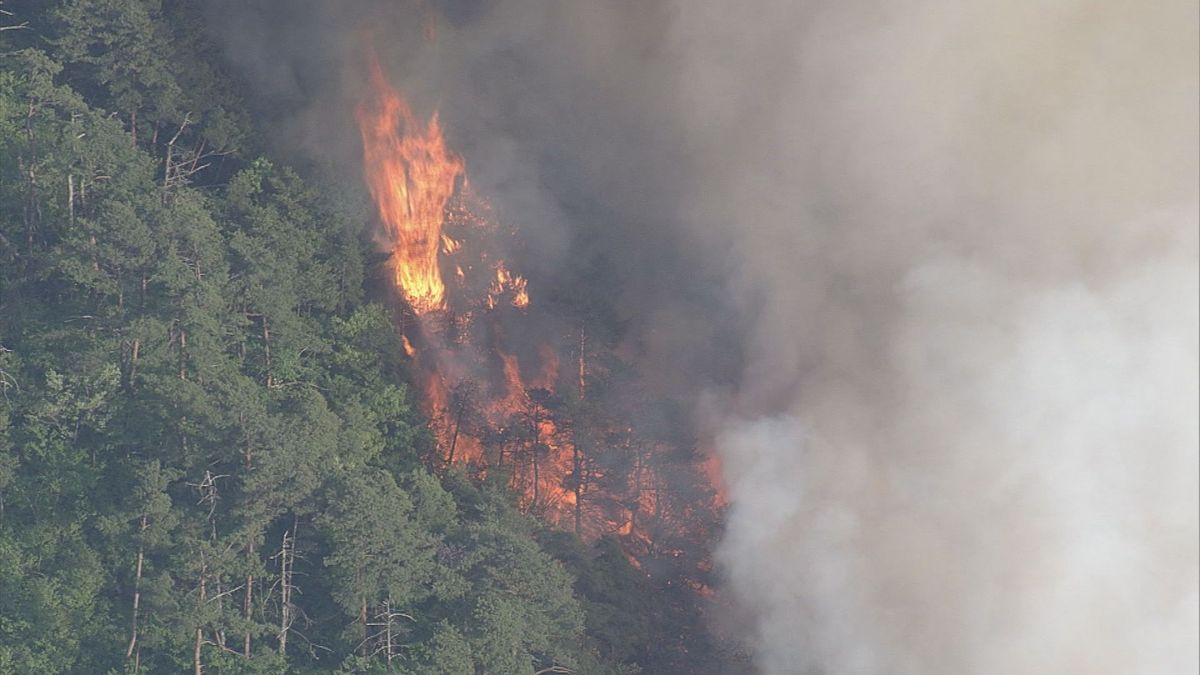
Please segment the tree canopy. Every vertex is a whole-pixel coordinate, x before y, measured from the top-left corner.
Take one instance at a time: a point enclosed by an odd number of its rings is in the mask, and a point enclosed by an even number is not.
[[[363,290],[371,251],[365,205],[315,174],[301,176],[257,147],[255,123],[204,38],[197,3],[148,0],[50,0],[5,3],[0,34],[0,673],[489,673],[636,673],[650,651],[650,587],[612,538],[588,545],[523,513],[505,484],[424,465],[432,439],[405,383],[408,375],[389,308],[367,301]]]

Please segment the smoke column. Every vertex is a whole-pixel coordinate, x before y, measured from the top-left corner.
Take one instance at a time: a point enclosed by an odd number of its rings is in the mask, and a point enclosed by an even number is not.
[[[1193,673],[1198,664],[1198,369],[1198,78],[1198,6],[1192,1],[1054,0],[935,2],[797,0],[558,3],[444,1],[427,3],[441,18],[434,43],[424,39],[413,2],[217,2],[213,29],[270,107],[285,111],[276,143],[359,171],[352,111],[363,25],[370,25],[406,93],[438,109],[472,176],[533,242],[524,261],[535,294],[565,269],[604,269],[645,378],[662,390],[696,398],[696,430],[715,439],[732,502],[718,558],[762,675],[875,674]]]
[[[747,367],[735,404],[742,414],[724,419],[717,436],[733,504],[719,556],[735,596],[751,613],[757,666],[764,675],[811,673],[913,674],[1188,673],[1198,671],[1197,512],[1197,15],[1193,2],[976,2],[964,3],[762,3],[746,23],[707,33],[722,21],[689,4],[679,19],[692,46],[685,80],[710,117],[711,198],[694,203],[696,223],[729,222],[739,267],[730,288],[755,310]]]

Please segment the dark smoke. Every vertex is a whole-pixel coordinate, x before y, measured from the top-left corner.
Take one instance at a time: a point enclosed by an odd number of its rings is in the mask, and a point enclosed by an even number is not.
[[[318,162],[355,181],[361,174],[361,158],[352,109],[365,84],[365,42],[378,49],[393,80],[422,116],[439,110],[451,147],[467,158],[469,176],[475,191],[496,201],[505,221],[519,224],[523,249],[512,253],[512,266],[529,277],[543,298],[586,272],[616,300],[637,349],[647,352],[647,364],[661,364],[661,382],[696,391],[696,382],[728,382],[737,376],[740,341],[724,295],[724,282],[734,261],[706,254],[680,208],[699,186],[689,137],[675,120],[680,98],[673,55],[663,38],[671,23],[673,8],[653,3],[620,3],[612,7],[528,7],[525,3],[445,2],[429,4],[438,21],[432,41],[425,34],[426,11],[420,3],[387,1],[341,3],[324,0],[213,3],[210,27],[247,83],[262,114],[271,119],[273,151],[300,163]]]
[[[324,162],[357,177],[359,158],[351,106],[362,82],[362,40],[373,38],[401,89],[425,113],[438,108],[478,190],[493,197],[527,243],[513,266],[529,273],[534,295],[582,275],[612,297],[648,380],[668,395],[695,399],[695,430],[718,440],[734,502],[721,555],[733,594],[744,607],[762,673],[1179,673],[1197,671],[1198,371],[1198,7],[1190,1],[881,2],[680,0],[606,3],[432,2],[437,39],[425,38],[424,10],[414,2],[214,2],[212,29],[276,123],[271,142],[298,160]]]

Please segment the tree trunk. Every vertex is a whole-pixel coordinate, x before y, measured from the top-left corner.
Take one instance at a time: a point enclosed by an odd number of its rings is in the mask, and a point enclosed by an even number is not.
[[[131,634],[126,654],[126,659],[133,658],[135,662],[134,667],[136,671],[139,658],[135,657],[135,653],[140,658],[140,647],[138,643],[138,636],[140,601],[140,588],[144,563],[144,541],[139,541],[135,567],[135,581],[132,601],[131,622]],[[145,531],[149,528],[147,516],[143,513],[140,520],[140,535],[144,536]]]
[[[532,456],[533,480],[533,492],[531,508],[536,509],[540,498],[539,489],[540,478],[539,473],[539,463],[538,456],[539,452],[540,430],[540,418],[535,413],[534,420],[534,430],[531,458]]]
[[[244,334],[240,334],[238,342],[239,368],[244,370],[246,358],[246,340]],[[248,308],[244,299],[242,302],[241,312],[245,318],[249,319]]]
[[[250,624],[252,611],[252,604],[254,577],[252,573],[246,573],[243,597],[243,619],[247,623],[243,646],[243,655],[248,659],[251,655],[252,637]],[[255,561],[254,533],[252,533],[246,545],[246,551],[248,564],[253,565]],[[244,461],[245,471],[248,475],[252,468],[252,452],[248,444],[244,452]]]
[[[182,329],[180,331],[179,371],[179,379],[186,380],[186,355],[187,337],[186,330]]]
[[[294,517],[291,533],[285,531],[282,539],[280,552],[281,608],[281,615],[278,650],[279,654],[286,657],[287,641],[292,619],[291,597],[292,593],[292,579],[294,560],[295,541],[298,519]]]
[[[130,362],[128,371],[126,384],[127,388],[132,389],[136,371],[136,367],[140,351],[140,338],[134,338],[131,344]]]
[[[195,634],[193,661],[193,665],[194,675],[203,675],[202,653],[203,639],[203,631],[201,627],[197,627]]]
[[[458,401],[456,406],[454,426],[450,444],[447,455],[447,467],[452,466],[454,458],[456,446],[462,419],[466,405],[462,401]]]
[[[390,674],[392,670],[393,651],[392,648],[392,615],[390,601],[389,599],[384,605],[385,615],[385,650],[387,666],[387,670]]]
[[[270,336],[268,320],[265,314],[261,316],[262,322],[262,333],[264,341],[265,369],[266,367],[265,380],[265,385],[270,388],[273,384],[272,373],[272,368],[270,342]]]
[[[578,375],[579,398],[582,402],[586,395],[586,379],[585,381],[586,369],[585,353],[586,343],[586,333],[584,327],[581,322],[579,333]]]
[[[361,602],[359,616],[359,621],[361,626],[363,639],[360,648],[360,655],[364,657],[367,656],[368,642],[369,638],[368,611],[367,598],[364,594],[361,598]]]
[[[581,531],[581,508],[583,479],[582,470],[582,459],[578,439],[573,445],[573,468],[575,475],[574,493],[575,497],[574,508],[574,531],[576,535],[580,535]]]
[[[251,657],[252,634],[249,624],[251,619],[252,607],[252,598],[254,578],[252,574],[247,574],[245,584],[243,603],[243,619],[248,623],[244,637],[243,654],[247,658]],[[248,547],[248,555],[253,559],[254,551],[252,542]]]
[[[219,617],[224,617],[225,613],[223,607],[226,595],[221,580],[221,576],[215,577],[215,594],[213,599],[216,603],[216,612]],[[226,643],[226,632],[223,618],[214,629],[214,642],[223,651],[228,650]]]
[[[195,633],[193,659],[194,675],[203,675],[202,648],[204,642],[203,631],[203,626],[197,625]],[[206,600],[206,566],[202,564],[200,575],[200,587],[199,598],[202,605]]]
[[[26,228],[27,254],[32,255],[33,249],[34,231],[39,220],[40,210],[37,199],[37,191],[36,168],[38,156],[36,138],[34,133],[32,120],[37,109],[31,99],[28,107],[25,124],[30,157],[26,173],[27,177],[26,203],[23,214]]]

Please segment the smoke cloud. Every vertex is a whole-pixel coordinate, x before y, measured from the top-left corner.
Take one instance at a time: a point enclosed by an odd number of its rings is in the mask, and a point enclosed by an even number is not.
[[[979,674],[1196,672],[1198,664],[1200,317],[1197,5],[1187,0],[889,2],[671,0],[603,3],[451,2],[290,2],[214,3],[212,30],[278,121],[275,142],[296,155],[327,161],[359,175],[353,101],[362,81],[362,28],[367,25],[399,85],[424,115],[437,107],[476,187],[493,198],[530,243],[513,265],[530,275],[532,293],[587,269],[617,301],[631,346],[659,391],[695,399],[697,431],[715,438],[732,503],[718,557],[762,675],[824,673]],[[426,10],[439,17],[436,41],[422,37]]]
[[[934,3],[774,6],[758,32],[735,30],[690,63],[694,101],[721,100],[716,112],[731,128],[711,146],[714,167],[712,199],[695,203],[697,223],[717,213],[736,228],[731,240],[742,262],[732,288],[758,305],[735,419],[727,419],[717,438],[734,502],[720,556],[735,596],[752,611],[759,669],[764,673],[1183,673],[1197,670],[1197,372],[1197,225],[1196,8],[1183,2],[1146,8],[1123,3]],[[727,75],[730,64],[763,63],[762,82]]]

